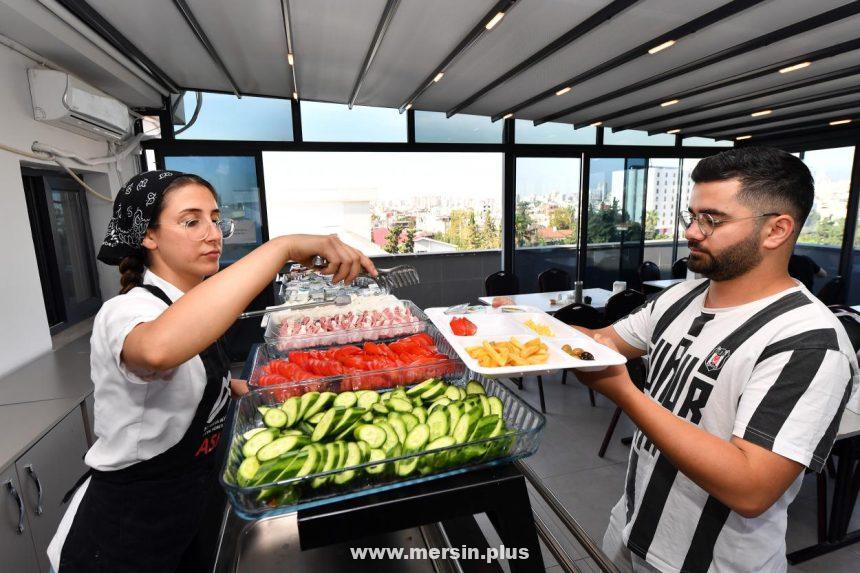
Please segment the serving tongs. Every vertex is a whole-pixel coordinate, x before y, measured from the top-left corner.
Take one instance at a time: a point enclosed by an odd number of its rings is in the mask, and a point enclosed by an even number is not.
[[[258,317],[277,312],[284,311],[301,310],[326,306],[344,306],[349,305],[352,301],[352,297],[348,294],[340,294],[333,300],[320,301],[296,304],[286,304],[259,310],[246,312],[239,315],[237,319],[244,319]]]
[[[414,267],[407,265],[399,265],[391,268],[377,268],[378,277],[372,277],[369,273],[365,272],[360,273],[357,277],[358,280],[369,280],[375,282],[381,290],[388,294],[394,289],[420,284],[420,280],[417,271]],[[316,270],[320,270],[324,268],[328,265],[328,261],[320,256],[315,256],[312,262],[312,267]]]

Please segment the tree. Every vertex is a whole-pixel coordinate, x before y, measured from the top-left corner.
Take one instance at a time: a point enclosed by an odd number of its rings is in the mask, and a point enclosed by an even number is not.
[[[501,238],[500,235],[500,230],[497,226],[489,211],[485,211],[481,231],[481,238],[479,248],[484,249],[495,249],[500,247]]]
[[[400,246],[399,252],[405,254],[414,252],[414,243],[415,229],[414,225],[407,227],[405,235],[405,240]]]
[[[560,207],[551,212],[549,225],[552,227],[559,230],[570,230],[575,231],[576,222],[575,215],[575,210],[573,206],[566,207]]]
[[[391,254],[397,254],[399,250],[399,242],[403,227],[395,223],[390,229],[386,237],[386,245],[383,247],[385,251]]]
[[[529,204],[525,202],[518,202],[515,214],[515,220],[516,242],[518,247],[531,246],[536,245],[538,236],[537,230],[533,220],[529,212]]]

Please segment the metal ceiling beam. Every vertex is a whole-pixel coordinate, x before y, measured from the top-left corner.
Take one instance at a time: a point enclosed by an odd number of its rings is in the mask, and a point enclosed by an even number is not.
[[[717,123],[734,119],[748,119],[752,113],[766,109],[773,112],[802,105],[826,101],[855,94],[860,94],[860,85],[833,91],[795,99],[776,104],[763,104],[755,108],[749,108],[742,112],[734,112],[723,115],[692,120],[685,123],[673,124],[669,128],[648,130],[648,135],[663,134],[667,129],[679,129],[686,136],[685,130],[712,123]]]
[[[623,96],[664,82],[686,74],[769,45],[841,20],[860,13],[860,0],[850,3],[817,15],[725,49],[634,83],[625,87],[547,115],[535,121],[536,126]],[[587,125],[599,121],[605,121],[601,116],[579,124]]]
[[[284,26],[285,37],[288,55],[288,67],[290,68],[290,77],[292,81],[292,97],[296,102],[299,98],[296,69],[297,65],[295,55],[293,37],[291,26],[291,16],[289,0],[281,0],[282,17]],[[289,64],[289,58],[292,58],[292,62]]]
[[[648,55],[650,49],[670,41],[677,41],[682,38],[758,4],[765,0],[734,0],[722,6],[674,29],[593,67],[530,98],[514,105],[501,112],[494,115],[490,120],[495,121],[509,114],[514,114],[541,101],[555,96],[557,92],[568,87],[572,89],[582,82],[601,75],[638,58]]]
[[[615,127],[619,131],[625,129],[633,129],[656,124],[690,115],[721,108],[726,106],[784,93],[860,74],[860,64],[841,70],[820,74],[792,82],[785,83],[774,87],[758,90],[750,93],[722,99],[708,104],[704,104],[694,108],[681,109],[677,111]]]
[[[372,40],[369,46],[358,75],[352,89],[348,102],[349,109],[352,109],[362,85],[364,82],[375,57],[381,45],[385,34],[397,10],[400,0],[387,0],[376,29]]]
[[[400,113],[404,112],[430,87],[435,83],[435,79],[440,73],[444,73],[451,64],[463,53],[478,41],[488,30],[485,25],[499,13],[505,13],[516,4],[519,0],[499,0],[479,21],[460,42],[426,78],[418,86],[399,108]]]
[[[57,0],[61,5],[82,21],[124,55],[144,70],[169,92],[178,94],[181,90],[176,82],[130,41],[116,28],[105,19],[102,15],[83,0]]]
[[[173,0],[174,4],[206,51],[232,87],[233,91],[237,98],[241,98],[240,90],[236,82],[212,44],[205,32],[199,23],[185,0]]]
[[[758,137],[770,136],[776,134],[808,128],[821,127],[840,127],[838,126],[829,126],[829,122],[845,119],[850,119],[853,121],[847,125],[856,124],[860,118],[860,104],[857,104],[852,111],[846,111],[831,114],[825,117],[793,124],[777,126],[773,126],[773,129],[767,129],[756,131],[749,129],[739,129],[721,130],[717,129],[706,132],[706,135],[699,134],[698,136],[710,137],[717,139],[733,139],[740,136],[747,135],[752,135],[754,139]],[[775,120],[768,123],[777,123]]]
[[[447,118],[455,115],[497,87],[554,54],[606,22],[640,0],[613,0],[610,4],[599,10],[571,29],[525,59],[447,111]]]
[[[673,100],[684,100],[691,97],[704,94],[773,74],[777,74],[783,68],[803,62],[813,62],[818,61],[860,49],[860,39],[855,39],[778,62],[746,72],[690,89],[633,106],[602,116],[604,122],[651,109],[659,109],[662,102]],[[627,127],[615,126],[612,132],[623,131]]]
[[[747,115],[747,121],[743,121],[722,125],[710,127],[705,127],[683,132],[683,137],[696,136],[702,136],[709,133],[736,131],[741,131],[753,129],[759,126],[791,120],[808,118],[813,115],[824,114],[848,110],[860,107],[860,101],[853,101],[844,103],[835,104],[817,109],[806,110],[780,115],[775,115],[771,114],[759,119],[750,119]]]

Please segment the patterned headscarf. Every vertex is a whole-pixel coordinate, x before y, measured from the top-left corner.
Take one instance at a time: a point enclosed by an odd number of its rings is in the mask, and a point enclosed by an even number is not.
[[[106,234],[97,258],[104,263],[111,265],[119,265],[123,258],[130,255],[143,255],[142,243],[147,229],[165,190],[174,180],[188,174],[176,171],[155,170],[142,173],[130,179],[118,193],[114,201],[113,214],[108,224]]]

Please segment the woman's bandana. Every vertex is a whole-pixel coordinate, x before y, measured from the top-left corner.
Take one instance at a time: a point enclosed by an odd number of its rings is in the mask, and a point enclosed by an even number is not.
[[[142,173],[135,176],[119,191],[114,201],[113,214],[108,224],[106,234],[97,259],[109,265],[119,265],[123,258],[130,255],[142,256],[143,252],[142,242],[148,227],[165,189],[176,179],[188,175],[182,172],[156,170]]]

